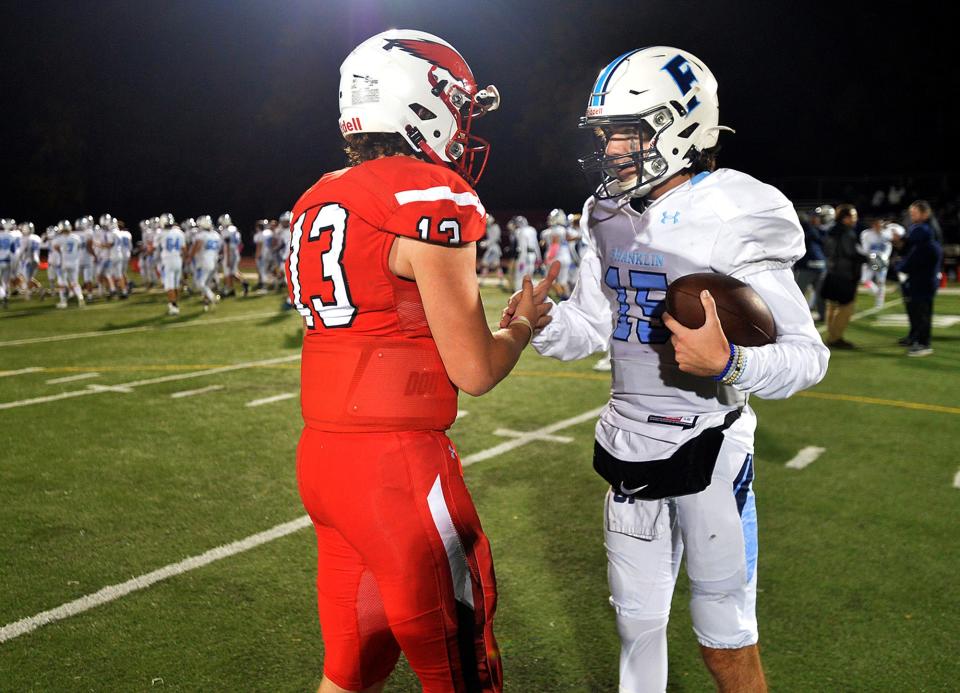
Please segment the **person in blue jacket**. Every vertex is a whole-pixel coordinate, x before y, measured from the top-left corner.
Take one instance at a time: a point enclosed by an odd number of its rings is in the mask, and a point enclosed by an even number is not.
[[[912,224],[907,235],[904,255],[894,268],[901,276],[901,290],[906,304],[910,326],[909,335],[898,342],[908,348],[907,356],[921,357],[932,354],[931,341],[931,330],[934,298],[939,285],[939,274],[943,255],[941,246],[937,241],[930,223],[932,212],[931,206],[923,199],[910,204],[909,213]]]

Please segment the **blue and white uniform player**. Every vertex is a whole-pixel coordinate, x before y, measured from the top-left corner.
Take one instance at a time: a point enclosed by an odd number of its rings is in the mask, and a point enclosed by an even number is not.
[[[129,288],[127,280],[127,270],[132,250],[132,236],[129,231],[120,227],[117,220],[113,219],[110,227],[115,239],[113,246],[111,247],[110,264],[111,277],[116,288],[120,293],[120,298],[126,298],[129,294]]]
[[[242,240],[240,232],[232,222],[230,215],[225,213],[218,218],[219,230],[223,242],[222,259],[222,265],[225,287],[226,285],[225,295],[235,295],[234,282],[242,284],[244,296],[248,290],[248,284],[240,275],[239,268],[242,246]]]
[[[21,288],[26,300],[30,300],[34,289],[43,289],[35,277],[40,261],[40,252],[42,245],[42,239],[35,232],[35,225],[31,222],[24,222],[19,225],[22,236],[22,245],[20,253],[20,262],[19,273],[21,280]]]
[[[277,279],[274,264],[275,259],[274,252],[274,233],[269,220],[263,219],[257,222],[253,241],[255,246],[255,258],[258,275],[258,293],[262,294],[267,292],[268,283],[271,289],[275,289],[276,279]]]
[[[11,284],[16,268],[16,260],[18,255],[17,238],[13,232],[16,228],[16,222],[12,219],[3,219],[0,223],[0,299],[5,307],[8,301]]]
[[[157,241],[161,256],[161,269],[163,281],[163,286],[168,298],[168,315],[178,315],[180,311],[178,304],[179,288],[181,283],[183,264],[183,255],[186,250],[184,233],[177,225],[173,215],[169,213],[165,213],[160,216],[160,222],[163,229],[158,236]]]
[[[657,46],[625,54],[601,71],[580,126],[595,131],[597,151],[582,161],[585,172],[598,174],[602,182],[585,206],[582,228],[588,238],[572,298],[552,308],[552,321],[532,339],[538,353],[564,360],[579,359],[610,347],[613,367],[611,397],[596,426],[594,467],[610,485],[605,497],[605,537],[609,584],[620,640],[620,692],[664,691],[667,683],[667,625],[672,595],[685,549],[693,627],[707,667],[721,691],[765,691],[766,687],[759,655],[756,610],[758,552],[753,459],[756,417],[748,402],[750,394],[779,400],[822,380],[829,357],[790,269],[804,251],[803,235],[792,204],[776,189],[734,169],[713,170],[720,126],[716,79],[704,64],[689,52]],[[701,271],[731,275],[753,286],[771,309],[779,332],[775,343],[759,347],[730,346],[720,326],[712,296],[700,296],[708,319],[702,328],[690,331],[662,313],[666,286],[679,277]]]
[[[223,243],[220,235],[211,228],[209,229],[198,228],[190,248],[190,257],[192,262],[195,287],[201,294],[203,298],[203,308],[205,312],[209,310],[211,306],[220,300],[219,295],[215,294],[210,287],[213,277],[217,269],[217,265]]]
[[[80,238],[82,245],[79,262],[79,280],[87,300],[91,299],[95,281],[96,250],[94,246],[94,224],[92,216],[88,215],[77,219],[74,228],[74,232]]]
[[[58,225],[51,225],[46,228],[42,248],[47,250],[47,275],[49,290],[52,293],[56,291],[59,284],[59,277],[61,261],[59,250],[55,246],[53,242],[58,234]]]
[[[59,310],[67,308],[67,302],[68,292],[72,292],[76,297],[79,307],[83,307],[85,303],[84,295],[80,283],[80,268],[83,255],[85,251],[85,243],[82,237],[74,232],[68,219],[58,222],[57,235],[51,242],[51,248],[59,258],[58,287],[59,301],[56,306]]]
[[[516,243],[516,263],[514,269],[514,287],[517,292],[521,290],[524,277],[528,275],[532,277],[535,271],[542,261],[542,257],[538,234],[535,228],[529,224],[525,216],[517,216],[512,219]]]

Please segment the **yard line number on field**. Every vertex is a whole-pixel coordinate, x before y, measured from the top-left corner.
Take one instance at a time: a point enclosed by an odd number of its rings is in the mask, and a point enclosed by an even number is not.
[[[10,640],[31,632],[42,626],[62,620],[115,600],[169,578],[246,551],[310,526],[311,522],[307,515],[291,521],[284,523],[234,542],[216,547],[203,553],[166,566],[118,584],[107,586],[98,591],[54,608],[3,626],[0,630],[0,643]],[[502,454],[529,442],[538,441],[557,431],[595,419],[603,411],[601,407],[523,434],[509,441],[468,456],[460,461],[464,467]]]

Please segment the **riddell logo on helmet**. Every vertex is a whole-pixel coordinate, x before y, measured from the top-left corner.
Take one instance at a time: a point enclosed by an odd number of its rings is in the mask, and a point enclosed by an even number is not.
[[[586,113],[587,117],[597,116],[602,114],[603,110],[602,108],[594,107],[588,107]]]
[[[339,125],[342,133],[345,134],[352,132],[358,132],[362,130],[362,126],[359,117],[355,117],[347,121],[340,121]]]

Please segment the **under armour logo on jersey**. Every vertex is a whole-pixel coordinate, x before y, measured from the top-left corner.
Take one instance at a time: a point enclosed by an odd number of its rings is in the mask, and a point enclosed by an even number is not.
[[[672,220],[673,224],[677,224],[678,222],[680,212],[676,212],[671,215],[668,212],[664,211],[660,222],[662,224],[667,224],[668,219]]]
[[[680,91],[684,96],[691,91],[694,83],[698,81],[692,70],[691,66],[688,60],[681,55],[677,55],[666,63],[662,69],[672,77]],[[697,107],[700,103],[695,95],[685,104],[688,112]]]

